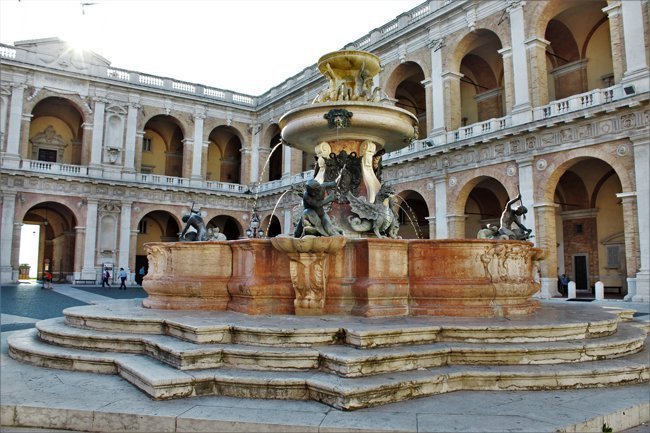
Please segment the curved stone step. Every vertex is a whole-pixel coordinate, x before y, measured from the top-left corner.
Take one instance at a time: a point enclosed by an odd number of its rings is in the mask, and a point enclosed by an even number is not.
[[[110,333],[66,326],[61,318],[38,321],[36,327],[42,340],[55,345],[90,350],[143,353],[181,370],[227,367],[261,370],[297,370],[320,369],[346,377],[352,377],[449,365],[506,365],[547,364],[581,362],[626,356],[642,349],[645,339],[645,331],[626,324],[620,324],[617,334],[596,339],[534,343],[505,343],[497,344],[475,343],[441,343],[360,350],[354,347],[326,345],[309,348],[276,348],[231,344],[196,344],[161,335]]]
[[[252,316],[231,312],[188,312],[169,310],[152,310],[143,308],[134,300],[119,300],[90,306],[74,307],[64,310],[67,324],[77,327],[112,332],[127,332],[141,334],[166,334],[197,343],[231,343],[279,347],[308,347],[316,345],[337,344],[343,342],[354,347],[369,348],[441,342],[482,342],[486,343],[554,341],[595,338],[613,334],[620,319],[616,313],[606,311],[599,307],[589,308],[560,304],[543,306],[534,315],[524,318],[489,318],[401,317],[377,319],[356,317],[330,316],[307,317],[293,316]]]
[[[36,330],[27,330],[8,337],[12,357],[48,367],[92,371],[89,366],[97,366],[97,372],[118,374],[154,398],[166,399],[199,395],[221,395],[246,398],[313,399],[341,409],[349,410],[424,396],[460,390],[520,390],[582,388],[646,382],[650,379],[650,367],[647,361],[649,354],[647,348],[636,354],[621,358],[570,364],[498,366],[477,366],[471,365],[424,368],[412,371],[381,374],[367,377],[345,378],[319,371],[291,372],[240,370],[228,368],[181,371],[143,355],[103,353],[51,346],[36,339]]]

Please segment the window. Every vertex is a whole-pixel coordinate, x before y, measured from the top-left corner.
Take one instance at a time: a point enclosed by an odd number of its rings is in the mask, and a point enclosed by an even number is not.
[[[575,227],[575,233],[578,234],[583,234],[584,230],[584,228],[583,224],[576,224]]]
[[[56,150],[46,149],[42,149],[42,148],[38,150],[38,159],[39,161],[52,162],[56,162],[57,160],[57,152]]]
[[[138,230],[140,234],[146,234],[147,232],[147,222],[144,218],[143,220],[141,220],[138,226]]]
[[[151,138],[144,137],[143,140],[142,147],[142,151],[145,152],[151,152],[152,142]]]
[[[620,265],[620,254],[619,246],[606,246],[607,260],[607,268],[619,269]]]

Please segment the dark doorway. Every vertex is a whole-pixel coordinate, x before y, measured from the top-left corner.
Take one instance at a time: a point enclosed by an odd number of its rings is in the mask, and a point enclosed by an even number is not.
[[[587,255],[575,255],[574,258],[574,264],[575,276],[576,290],[589,290],[588,282]]]

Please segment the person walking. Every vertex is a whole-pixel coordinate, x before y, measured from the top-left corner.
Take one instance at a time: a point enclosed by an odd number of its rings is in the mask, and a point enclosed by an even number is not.
[[[53,277],[51,273],[49,271],[45,271],[43,288],[47,289],[51,289],[52,287],[52,281]]]
[[[127,274],[124,268],[120,268],[119,274],[118,275],[120,279],[121,283],[119,289],[121,289],[126,290],[127,288],[125,282],[127,278]]]
[[[139,276],[139,284],[142,285],[142,281],[144,277],[146,274],[146,270],[144,264],[139,270],[138,274]]]
[[[103,271],[102,278],[102,288],[105,288],[107,285],[109,289],[110,287],[111,289],[110,280],[110,273],[108,269],[106,269]]]

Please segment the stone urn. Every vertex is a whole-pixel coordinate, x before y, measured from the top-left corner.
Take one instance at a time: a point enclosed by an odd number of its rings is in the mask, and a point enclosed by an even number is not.
[[[346,238],[342,236],[323,237],[309,236],[298,238],[283,236],[279,236],[271,239],[273,247],[287,254],[290,260],[290,275],[295,294],[294,306],[296,315],[320,315],[324,314],[330,255],[333,255],[342,250],[346,243]]]

